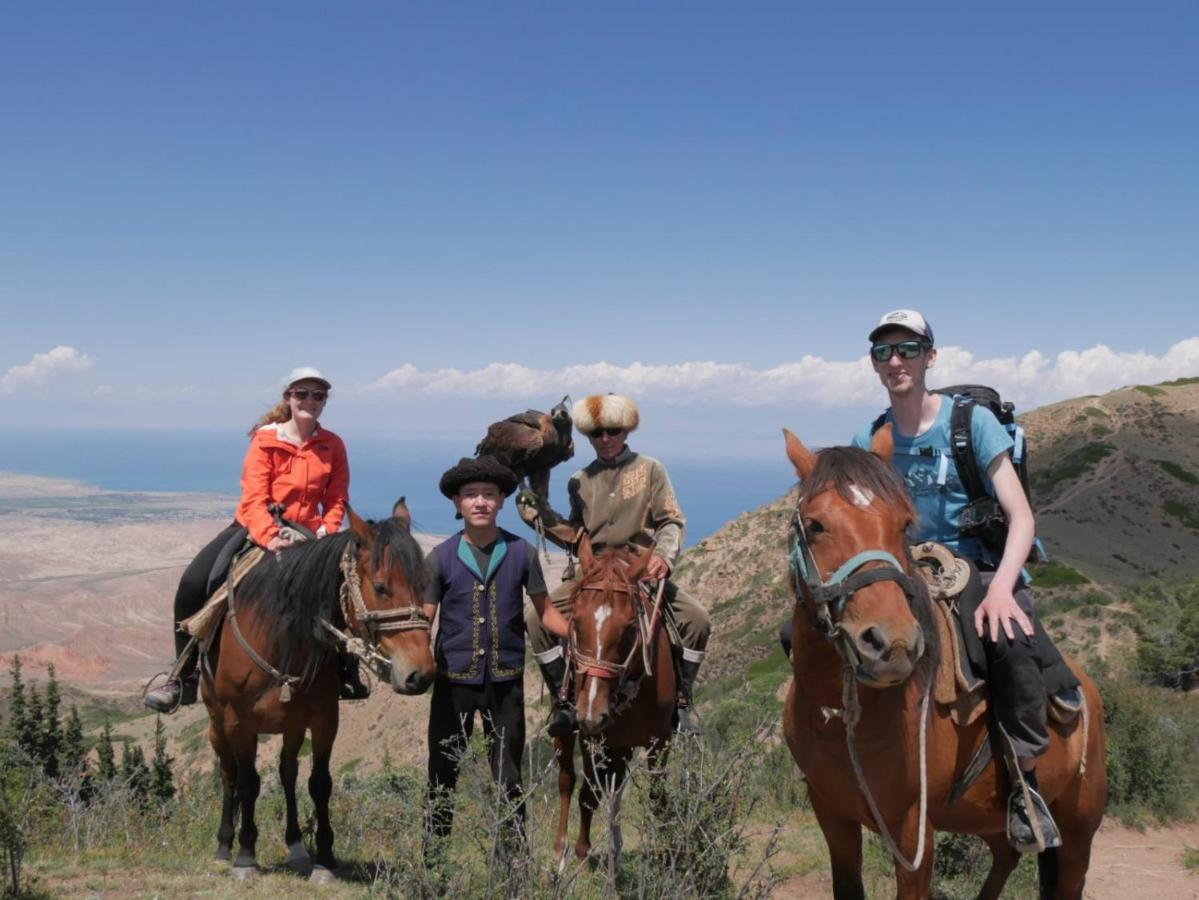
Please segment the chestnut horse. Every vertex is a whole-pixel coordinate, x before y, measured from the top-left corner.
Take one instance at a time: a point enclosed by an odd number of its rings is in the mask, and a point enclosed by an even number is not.
[[[299,826],[296,801],[297,757],[308,730],[311,734],[312,768],[308,783],[316,814],[314,880],[324,880],[336,865],[328,808],[332,786],[329,762],[339,723],[336,631],[352,641],[382,669],[390,669],[391,687],[399,694],[422,694],[432,682],[435,666],[429,642],[429,624],[421,605],[426,577],[421,550],[402,520],[365,523],[350,509],[350,530],[264,556],[232,594],[217,653],[203,666],[203,698],[210,716],[209,738],[219,758],[224,796],[216,859],[230,860],[238,807],[242,818],[234,873],[244,877],[256,871],[255,805],[261,784],[254,764],[259,734],[282,734],[279,774],[286,798],[286,837],[289,867],[305,869],[310,861]]]
[[[893,444],[889,425],[876,433],[872,453],[844,446],[813,453],[784,428],[788,456],[801,480],[792,554],[796,604],[792,643],[793,678],[784,713],[784,732],[791,751],[808,784],[812,806],[829,848],[836,899],[862,898],[862,825],[882,835],[896,861],[897,898],[928,898],[932,879],[934,829],[979,835],[990,847],[993,863],[979,897],[996,899],[1020,857],[1006,839],[1006,802],[1010,787],[1006,770],[992,761],[960,799],[951,800],[951,791],[988,735],[985,715],[961,728],[929,698],[939,660],[938,634],[927,589],[913,568],[905,535],[916,514],[903,483],[890,464]],[[1068,661],[1081,683],[1086,709],[1068,726],[1049,721],[1050,749],[1038,759],[1039,786],[1061,831],[1062,846],[1038,856],[1043,897],[1081,898],[1093,840],[1106,803],[1106,747],[1101,699],[1093,683],[1076,663]]]
[[[573,667],[584,775],[579,797],[580,825],[574,853],[579,860],[588,860],[591,850],[591,820],[604,790],[612,792],[610,857],[619,856],[622,840],[618,815],[629,762],[636,747],[646,747],[650,772],[659,772],[668,754],[677,696],[677,686],[669,637],[662,621],[662,590],[655,599],[647,597],[639,583],[651,553],[628,547],[607,547],[595,555],[586,534],[578,547],[581,575],[575,587],[572,602],[569,658]],[[575,735],[555,739],[559,763],[560,816],[555,847],[560,871],[564,868],[570,805],[576,782],[574,758]]]

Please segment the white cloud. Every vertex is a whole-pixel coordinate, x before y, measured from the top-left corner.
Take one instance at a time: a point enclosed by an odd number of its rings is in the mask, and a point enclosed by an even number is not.
[[[600,362],[554,369],[537,369],[514,363],[496,363],[468,371],[450,368],[422,370],[408,364],[389,372],[360,390],[401,395],[470,398],[512,398],[543,401],[565,392],[577,397],[599,390],[610,390],[677,404],[705,403],[737,406],[804,405],[821,408],[877,404],[881,398],[879,383],[867,360],[832,361],[808,354],[795,362],[760,369],[744,363],[690,362],[671,365],[634,364],[623,366]],[[1176,343],[1162,357],[1140,352],[1116,352],[1102,344],[1084,351],[1065,351],[1052,358],[1033,350],[1020,357],[976,359],[969,351],[953,346],[940,348],[932,384],[975,383],[991,384],[1024,409],[1075,396],[1109,391],[1127,384],[1146,383],[1199,375],[1199,336]]]
[[[35,354],[29,363],[11,367],[0,379],[0,393],[10,393],[25,385],[36,385],[44,383],[47,379],[62,374],[72,374],[85,371],[93,365],[94,360],[90,355],[80,352],[73,347],[59,345],[45,353]]]

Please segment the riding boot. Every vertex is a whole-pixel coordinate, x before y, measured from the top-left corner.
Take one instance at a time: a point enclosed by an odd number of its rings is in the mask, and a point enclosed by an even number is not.
[[[1040,794],[1035,769],[1023,773],[1032,810],[1027,807],[1023,788],[1018,784],[1010,794],[1008,804],[1008,839],[1012,847],[1021,853],[1037,852],[1041,850],[1031,820],[1034,815],[1044,841],[1044,850],[1061,846],[1062,840],[1059,830],[1044,800]]]
[[[680,679],[678,694],[678,721],[676,730],[680,735],[691,736],[702,736],[702,729],[695,715],[692,702],[694,682],[697,676],[701,663],[684,659],[680,663]]]
[[[193,705],[197,701],[199,674],[195,668],[179,677],[171,679],[146,693],[143,698],[144,705],[157,712],[168,714],[175,712],[181,706]]]
[[[568,736],[575,731],[577,724],[575,711],[570,701],[562,699],[562,689],[567,670],[565,661],[561,656],[547,663],[538,663],[548,688],[553,698],[553,704],[547,728],[549,736],[559,738]]]
[[[339,673],[339,700],[359,700],[369,698],[371,689],[361,681],[358,658],[346,652],[341,652],[338,657]]]

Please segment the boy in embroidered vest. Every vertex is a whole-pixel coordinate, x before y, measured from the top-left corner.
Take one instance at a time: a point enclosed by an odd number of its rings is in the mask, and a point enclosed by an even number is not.
[[[627,435],[639,426],[639,410],[630,397],[611,394],[589,396],[573,408],[574,425],[589,438],[597,458],[568,481],[570,515],[564,518],[530,492],[518,497],[518,513],[531,527],[543,529],[547,540],[572,551],[584,529],[589,534],[592,546],[634,544],[655,549],[646,571],[647,578],[668,580],[683,544],[685,520],[664,465],[656,459],[633,452],[626,444]],[[705,608],[669,580],[664,595],[678,625],[683,642],[677,731],[688,736],[701,734],[691,709],[692,689],[710,637],[711,623]],[[566,668],[561,646],[532,611],[525,615],[531,646],[552,695],[559,699]],[[565,736],[574,730],[576,719],[572,705],[556,699],[548,728],[550,736]],[[561,611],[568,611],[574,581],[566,581],[551,593],[551,603]]]
[[[1046,719],[1047,693],[1077,690],[1078,682],[1038,622],[1022,570],[1034,541],[1034,516],[1008,452],[1013,441],[989,409],[976,405],[970,418],[976,464],[1008,518],[1009,531],[1001,557],[996,560],[979,541],[959,533],[960,514],[968,498],[954,461],[950,430],[951,398],[928,390],[926,372],[936,364],[933,330],[919,311],[897,310],[886,314],[869,335],[871,362],[891,401],[882,424],[891,424],[895,448],[893,464],[905,480],[919,516],[913,539],[939,541],[970,562],[976,573],[959,600],[960,615],[967,626],[967,641],[976,645],[985,673],[995,714],[1015,748],[1047,846],[1060,846],[1060,835],[1044,801],[1037,792],[1036,758],[1050,747]],[[1025,853],[1036,846],[1022,792],[1017,788],[1009,802],[1009,838],[1016,849]],[[854,435],[854,446],[870,449],[873,425]]]
[[[452,826],[453,800],[460,757],[473,730],[475,713],[480,714],[489,751],[492,774],[502,792],[517,809],[505,838],[510,847],[523,839],[524,808],[522,799],[521,760],[525,738],[523,679],[525,652],[523,598],[526,590],[550,632],[565,637],[569,624],[547,600],[544,578],[534,546],[497,526],[497,517],[505,498],[515,490],[517,477],[492,457],[465,458],[442,475],[439,486],[465,522],[463,530],[435,547],[425,559],[431,582],[425,596],[425,613],[438,619],[435,654],[438,669],[433,689],[428,730],[429,832],[438,837],[448,837]]]

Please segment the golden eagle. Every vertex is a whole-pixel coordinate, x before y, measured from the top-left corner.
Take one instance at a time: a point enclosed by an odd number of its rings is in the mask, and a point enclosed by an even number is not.
[[[490,425],[486,435],[476,448],[475,456],[492,455],[511,470],[544,501],[548,500],[550,469],[573,456],[572,419],[568,405],[571,398],[567,396],[547,413],[536,410],[529,410]]]

